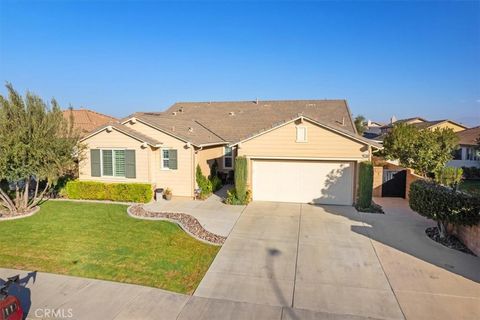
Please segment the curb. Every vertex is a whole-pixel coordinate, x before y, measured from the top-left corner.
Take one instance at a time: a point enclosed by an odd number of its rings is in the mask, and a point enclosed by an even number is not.
[[[140,220],[161,221],[167,221],[173,223],[177,225],[186,233],[193,238],[197,240],[206,244],[217,246],[221,247],[223,244],[211,242],[204,239],[198,237],[191,232],[180,222],[176,220],[167,218],[159,217],[143,217],[135,215],[130,211],[133,205],[132,205],[127,208],[127,213],[130,217],[135,218]],[[185,214],[190,216],[194,218],[196,218],[188,214],[182,212],[182,214]],[[207,230],[202,227],[205,231],[209,231]]]
[[[40,212],[40,206],[36,206],[35,209],[27,214],[23,215],[20,215],[8,217],[1,217],[0,215],[0,221],[4,221],[15,220],[25,218],[32,216],[38,212],[39,210]]]

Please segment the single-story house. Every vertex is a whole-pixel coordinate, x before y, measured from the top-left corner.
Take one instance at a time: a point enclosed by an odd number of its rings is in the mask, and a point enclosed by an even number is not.
[[[63,111],[63,118],[69,122],[73,119],[73,127],[78,131],[81,136],[84,136],[96,128],[100,126],[119,121],[116,118],[87,109],[80,108],[82,109],[69,109]]]
[[[220,172],[233,172],[236,156],[246,156],[248,165],[248,184],[254,200],[350,205],[354,202],[358,182],[358,163],[371,159],[372,149],[381,147],[377,144],[357,134],[346,100],[258,101],[232,102],[196,102],[176,103],[164,112],[137,112],[115,123],[102,126],[94,130],[81,140],[89,147],[86,157],[80,164],[79,179],[107,182],[147,182],[158,188],[171,188],[174,196],[193,197],[196,188],[195,173],[197,165],[201,167],[204,174],[209,176],[212,164],[216,161]]]
[[[480,168],[480,148],[479,144],[480,134],[480,126],[468,129],[456,133],[459,139],[459,149],[454,153],[454,158],[446,165],[456,167],[476,167]]]

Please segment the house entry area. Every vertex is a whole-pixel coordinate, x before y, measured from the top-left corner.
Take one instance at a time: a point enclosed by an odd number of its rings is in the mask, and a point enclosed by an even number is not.
[[[295,160],[254,160],[252,164],[252,192],[253,200],[260,201],[268,201],[287,202],[344,205],[352,205],[353,201],[354,177],[355,166],[353,162],[319,161]]]

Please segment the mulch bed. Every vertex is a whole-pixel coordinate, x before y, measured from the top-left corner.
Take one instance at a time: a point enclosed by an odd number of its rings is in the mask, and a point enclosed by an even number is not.
[[[200,239],[214,244],[220,245],[224,243],[227,238],[210,232],[204,229],[198,220],[192,216],[188,214],[182,213],[160,212],[153,212],[145,210],[141,205],[135,205],[130,208],[130,213],[136,216],[140,217],[155,218],[173,220],[179,223],[183,229],[185,229],[187,232]]]
[[[425,232],[429,238],[449,248],[469,254],[475,256],[475,254],[470,250],[456,237],[452,235],[447,235],[444,239],[440,238],[440,236],[439,231],[437,227],[430,227],[425,230]]]

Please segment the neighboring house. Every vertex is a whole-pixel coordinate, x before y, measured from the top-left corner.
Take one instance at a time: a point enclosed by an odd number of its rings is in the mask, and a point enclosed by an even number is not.
[[[373,139],[377,137],[381,134],[381,126],[382,128],[385,124],[383,123],[370,120],[368,120],[366,125],[366,129],[363,134],[364,137],[368,139]]]
[[[459,144],[460,148],[456,151],[454,155],[454,159],[450,161],[447,165],[455,167],[480,167],[480,150],[478,142],[480,138],[480,126],[479,126],[461,131],[456,133],[459,139]]]
[[[102,126],[81,140],[88,145],[89,150],[80,166],[80,179],[108,182],[148,182],[159,188],[171,188],[175,196],[193,197],[196,186],[195,169],[198,164],[205,175],[209,175],[212,164],[217,161],[219,171],[232,172],[236,156],[246,156],[248,165],[248,186],[252,191],[253,200],[350,205],[354,202],[358,177],[358,163],[370,159],[372,149],[380,146],[358,135],[345,100],[297,100],[289,101],[198,102],[176,103],[164,112],[138,112],[114,124]]]
[[[96,128],[103,125],[110,123],[117,122],[116,118],[93,111],[86,109],[71,109],[67,110],[64,110],[63,113],[64,118],[68,121],[73,117],[73,125],[75,129],[79,131],[79,132],[82,137]]]
[[[427,129],[430,130],[450,128],[455,132],[462,131],[469,128],[461,124],[448,119],[429,121],[423,118],[419,117],[415,117],[404,119],[395,120],[395,117],[392,117],[390,123],[386,125],[380,127],[380,132],[376,135],[370,135],[364,136],[378,143],[382,143],[385,137],[392,129],[394,125],[401,123],[405,123],[413,126],[421,130]]]

